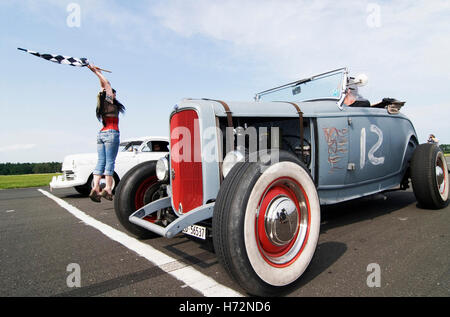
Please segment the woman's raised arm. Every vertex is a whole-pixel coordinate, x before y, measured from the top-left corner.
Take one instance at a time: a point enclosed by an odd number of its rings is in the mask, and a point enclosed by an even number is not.
[[[101,87],[105,90],[108,96],[112,96],[113,95],[112,88],[109,81],[105,78],[100,69],[94,65],[88,65],[87,67],[99,78]]]

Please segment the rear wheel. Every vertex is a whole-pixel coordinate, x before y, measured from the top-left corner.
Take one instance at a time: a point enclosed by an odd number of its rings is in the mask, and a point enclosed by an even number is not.
[[[74,187],[77,192],[83,196],[87,197],[90,193],[91,189],[90,186],[89,186],[83,185],[85,186],[76,186]]]
[[[86,184],[80,186],[76,186],[74,187],[77,192],[82,195],[86,197],[88,197],[92,189],[92,185],[91,185],[93,177],[93,175],[91,174],[88,179],[86,183]]]
[[[411,179],[414,193],[419,204],[423,207],[433,209],[440,209],[446,207],[449,202],[449,180],[448,169],[445,157],[442,151],[436,144],[420,144],[415,151],[411,163]]]
[[[118,185],[120,179],[119,178],[116,173],[114,173],[113,178],[112,189],[112,193],[115,194],[116,188]],[[102,176],[102,177],[99,184],[100,190],[102,190],[106,187],[106,183],[105,176]],[[87,184],[91,184],[88,186],[89,190],[89,194],[95,184],[94,185],[93,175],[91,175],[89,180],[88,180]]]
[[[83,185],[74,187],[77,192],[82,195],[88,197],[94,185],[93,177],[92,173],[89,177],[87,182]],[[115,173],[114,172],[112,188],[112,193],[115,194],[115,191],[118,184],[120,180],[117,174]],[[104,176],[100,181],[100,189],[103,190],[106,186],[106,182]]]
[[[297,158],[289,153],[281,152],[279,163],[265,165],[260,163],[239,163],[232,169],[222,185],[215,206],[213,218],[213,234],[214,246],[220,262],[239,284],[251,294],[261,296],[275,295],[286,290],[301,276],[308,266],[316,249],[320,226],[320,203],[315,186],[306,168]]]
[[[157,235],[143,228],[131,223],[129,220],[130,215],[145,205],[160,198],[161,198],[159,193],[160,183],[157,179],[155,170],[156,166],[156,162],[150,161],[152,162],[145,162],[134,167],[123,177],[118,186],[114,201],[115,212],[120,223],[131,233],[141,239],[149,238],[157,236]],[[155,217],[147,217],[143,219],[151,222],[155,222]]]

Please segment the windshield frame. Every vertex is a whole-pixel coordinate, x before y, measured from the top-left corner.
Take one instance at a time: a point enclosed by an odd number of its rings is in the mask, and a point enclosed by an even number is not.
[[[119,152],[132,152],[139,151],[139,150],[142,145],[143,141],[137,140],[133,141],[128,141],[122,142],[119,144]],[[131,151],[129,151],[130,148],[134,149]],[[123,146],[123,149],[120,148]]]
[[[323,73],[315,75],[311,77],[299,80],[280,86],[273,88],[258,93],[254,96],[255,101],[260,101],[262,96],[279,91],[284,89],[293,87],[313,81],[322,77],[326,77],[331,76],[335,74],[342,73],[343,76],[342,81],[342,86],[338,96],[334,97],[320,97],[311,99],[301,100],[301,102],[304,102],[318,100],[337,100],[337,105],[342,111],[342,104],[345,98],[348,80],[348,69],[345,67]]]

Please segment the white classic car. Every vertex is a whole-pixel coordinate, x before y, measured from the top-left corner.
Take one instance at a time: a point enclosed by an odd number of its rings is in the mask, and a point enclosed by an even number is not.
[[[122,141],[120,144],[119,152],[116,159],[114,179],[114,189],[120,180],[130,169],[139,164],[146,161],[156,161],[160,158],[168,154],[169,150],[168,148],[169,142],[168,138],[164,137],[143,137]],[[50,190],[74,187],[80,194],[88,196],[92,188],[93,178],[92,174],[97,162],[97,153],[88,153],[86,154],[76,154],[66,156],[62,165],[62,171],[63,175],[54,177],[50,183]],[[101,186],[104,187],[104,180],[101,180]]]

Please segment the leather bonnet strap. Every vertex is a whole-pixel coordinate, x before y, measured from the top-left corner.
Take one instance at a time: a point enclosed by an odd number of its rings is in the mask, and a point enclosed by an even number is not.
[[[300,108],[297,104],[293,102],[289,102],[285,101],[285,102],[290,104],[294,106],[299,116],[300,124],[300,141],[301,153],[302,161],[304,161],[304,148],[303,150],[304,142],[304,130],[303,117],[303,113]]]
[[[209,99],[205,99],[205,98],[202,100],[213,101],[217,102],[221,104],[225,110],[225,112],[227,116],[227,121],[228,127],[232,128],[234,127],[233,124],[232,113],[228,104],[223,101],[219,100]]]

